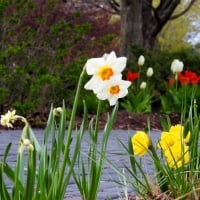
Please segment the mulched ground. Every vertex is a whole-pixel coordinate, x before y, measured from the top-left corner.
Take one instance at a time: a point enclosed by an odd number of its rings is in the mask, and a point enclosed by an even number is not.
[[[119,110],[117,114],[117,117],[113,127],[113,130],[125,130],[129,129],[136,130],[142,130],[146,127],[148,118],[150,121],[150,128],[154,130],[162,130],[161,121],[160,123],[160,118],[166,116],[166,114],[156,113],[149,113],[145,114],[141,113],[131,113],[124,110]],[[27,119],[30,124],[32,128],[45,128],[47,120],[47,116],[38,113],[37,115],[29,116],[28,115]],[[108,113],[103,113],[100,117],[99,125],[99,129],[103,129],[106,123],[107,119]],[[171,124],[174,125],[178,123],[180,123],[180,116],[181,115],[173,113],[175,114],[170,114],[169,116],[171,120]],[[76,119],[75,123],[75,127],[79,127],[82,121],[82,116],[77,116]],[[22,129],[24,125],[24,124],[19,122],[15,122],[13,129]],[[88,117],[88,121],[89,121],[96,116],[94,115],[89,113]],[[0,129],[7,129],[5,128],[0,125]]]
[[[146,127],[148,118],[150,121],[150,123],[151,129],[158,130],[162,130],[162,128],[160,120],[161,117],[165,117],[166,115],[167,114],[153,113],[144,114],[142,113],[131,113],[124,110],[119,110],[113,129],[117,130],[118,129],[124,130],[129,129],[136,130],[143,129]],[[180,115],[174,113],[169,115],[172,125],[174,125],[178,123],[180,123]],[[105,125],[107,117],[107,113],[105,113],[101,115],[100,119],[100,123],[99,125],[100,129],[103,129]],[[81,117],[77,117],[76,121],[76,125],[78,125],[79,126],[81,122]],[[89,115],[89,120],[93,117],[95,116],[93,115]]]

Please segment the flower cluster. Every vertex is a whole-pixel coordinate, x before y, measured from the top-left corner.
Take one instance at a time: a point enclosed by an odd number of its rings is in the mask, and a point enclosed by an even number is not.
[[[122,80],[122,72],[124,69],[126,65],[127,60],[126,57],[116,57],[116,56],[115,52],[111,52],[110,54],[106,54],[102,57],[98,58],[92,58],[88,60],[85,66],[88,75],[92,75],[92,78],[86,83],[84,87],[88,90],[92,90],[100,100],[108,100],[111,106],[116,104],[117,100],[120,98],[122,98],[128,94],[128,88],[131,84],[131,82],[129,81]]]
[[[188,84],[194,85],[198,84],[200,80],[200,75],[199,77],[197,73],[190,70],[186,70],[183,72],[182,73],[184,65],[183,62],[177,59],[174,59],[171,65],[171,70],[175,76],[174,78],[170,77],[168,82],[168,86],[171,87],[176,81],[177,80],[179,81],[181,85]]]
[[[14,111],[8,111],[5,115],[1,115],[1,125],[4,126],[8,126],[6,127],[11,128],[14,126],[12,124],[14,123],[15,119],[16,110],[12,110]]]
[[[182,125],[178,124],[179,125],[171,126],[171,127],[168,132],[162,132],[161,137],[157,145],[162,151],[166,159],[166,161],[167,165],[171,168],[179,168],[185,164],[189,163],[189,153],[188,149],[189,149],[188,145],[187,145],[190,139],[190,132],[187,133],[186,137],[184,137],[184,128]],[[151,141],[149,137],[145,132],[141,131],[137,131],[132,137],[131,139],[134,155],[143,156],[151,146]]]
[[[131,86],[129,90],[129,92],[125,100],[121,104],[123,108],[130,112],[141,113],[146,113],[151,112],[152,106],[153,92],[154,86],[153,82],[151,79],[152,75],[153,77],[154,72],[152,67],[148,67],[146,70],[144,67],[142,67],[145,63],[145,58],[142,54],[138,59],[137,65],[138,71],[134,72],[130,70],[127,71],[126,76],[126,80],[130,81],[131,82]]]
[[[56,107],[58,108],[54,108],[53,111],[53,115],[56,117],[62,116],[61,115],[63,111],[61,107]]]
[[[184,70],[186,71],[177,73],[177,81],[182,85],[197,85],[200,81],[200,77],[197,73],[190,70]],[[168,81],[168,87],[171,88],[176,82],[176,76],[175,78],[171,77],[170,77]]]
[[[180,125],[174,125],[176,126],[171,126],[170,130],[167,132],[162,132],[160,142],[159,140],[158,147],[161,148],[166,158],[166,161],[169,167],[172,168],[178,168],[185,164],[189,162],[189,156],[188,145],[187,145],[190,139],[190,132],[187,133],[186,137],[184,137],[184,127]]]
[[[30,151],[34,151],[34,147],[30,140],[31,139],[28,139],[26,135],[26,131],[28,126],[28,123],[26,119],[22,116],[16,115],[16,110],[12,110],[12,111],[9,110],[5,115],[1,115],[1,125],[3,126],[7,126],[9,128],[13,128],[13,125],[16,120],[19,120],[25,123],[25,126],[22,132],[22,134],[19,145],[19,150],[18,148],[19,153],[22,153],[25,148],[26,148]]]
[[[145,63],[145,58],[142,54],[138,59],[139,72],[133,72],[129,70],[127,71],[126,78],[127,80],[133,82],[141,77],[140,74],[141,68],[140,70],[141,66],[143,66]],[[149,67],[146,72],[146,76],[150,78],[151,76],[152,78],[152,76],[154,72],[153,73],[153,68]],[[147,83],[146,81],[142,81],[139,86],[139,88],[143,90],[144,89],[147,87]]]
[[[186,70],[182,73],[178,73],[178,79],[181,84],[181,85],[186,84],[190,84],[194,85],[198,84],[200,80],[200,76],[197,76],[199,75],[195,72],[188,70]]]

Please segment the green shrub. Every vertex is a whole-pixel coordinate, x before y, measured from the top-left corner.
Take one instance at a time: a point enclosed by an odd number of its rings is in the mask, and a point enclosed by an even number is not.
[[[59,7],[61,2],[54,0],[50,0],[45,3],[38,6],[34,1],[26,1],[22,0],[8,3],[0,2],[0,11],[2,16],[0,20],[1,24],[2,35],[0,39],[2,50],[0,53],[0,71],[1,75],[0,79],[1,87],[0,103],[4,104],[6,102],[10,106],[19,109],[23,115],[25,110],[39,110],[43,109],[51,103],[57,104],[64,99],[70,107],[73,103],[73,98],[74,90],[77,84],[79,75],[86,59],[80,56],[78,58],[74,57],[70,62],[66,62],[67,57],[71,49],[79,42],[83,40],[83,36],[90,31],[91,25],[88,21],[83,23],[80,20],[82,16],[82,12],[70,13],[66,21],[66,16]],[[24,109],[28,107],[30,109]]]

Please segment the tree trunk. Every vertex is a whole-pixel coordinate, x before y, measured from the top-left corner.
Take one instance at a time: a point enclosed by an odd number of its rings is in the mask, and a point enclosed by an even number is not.
[[[121,39],[120,54],[126,56],[127,56],[128,59],[134,59],[134,56],[131,51],[131,45],[135,44],[138,45],[143,46],[143,33],[142,29],[143,25],[142,18],[142,1],[144,0],[121,0],[121,14],[120,12],[121,18]]]
[[[120,7],[121,13],[121,41],[120,54],[126,56],[130,60],[134,59],[134,55],[132,54],[131,47],[133,45],[138,45],[145,48],[149,49],[153,49],[155,45],[156,38],[158,34],[162,29],[167,22],[171,17],[176,7],[180,4],[180,0],[160,0],[160,5],[156,8],[152,8],[152,0],[121,0],[121,9]],[[191,2],[194,3],[194,0]]]
[[[149,3],[144,3],[143,6],[142,11],[143,29],[143,46],[148,49],[152,49],[154,47],[156,39],[157,33],[156,31],[155,33],[155,29],[157,26],[157,22],[153,16],[152,14],[152,10],[150,6],[152,2],[150,0]]]

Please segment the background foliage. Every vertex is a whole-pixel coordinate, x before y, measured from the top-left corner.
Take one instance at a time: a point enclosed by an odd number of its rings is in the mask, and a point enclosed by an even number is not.
[[[1,112],[5,112],[7,108],[13,107],[22,115],[38,114],[47,115],[49,108],[49,104],[54,103],[57,107],[64,98],[68,108],[70,108],[73,102],[74,92],[78,79],[80,73],[87,59],[91,57],[99,56],[114,49],[118,55],[119,39],[119,21],[115,19],[112,15],[99,7],[90,7],[90,4],[82,4],[75,7],[73,3],[53,0],[49,0],[45,2],[33,0],[25,1],[26,0],[14,1],[9,0],[0,2],[0,28],[1,32],[0,41],[0,98]],[[183,61],[186,69],[193,70],[200,73],[199,65],[200,61],[198,49],[190,47],[176,51],[161,50],[149,51],[133,45],[132,50],[135,56],[144,55],[146,59],[144,68],[152,67],[154,70],[154,74],[152,78],[154,85],[156,102],[154,107],[158,108],[160,104],[159,96],[164,94],[166,89],[166,82],[170,75],[170,65],[175,57]],[[88,103],[89,112],[93,112],[96,108],[97,104],[92,93],[86,93],[83,91],[81,95]],[[129,61],[128,69],[136,70],[136,62]],[[78,107],[78,112],[82,113],[82,103]],[[103,106],[103,109],[107,107],[106,101]]]
[[[30,0],[30,1],[20,0],[22,1],[7,1],[1,2],[0,8],[1,22],[1,33],[0,43],[1,47],[0,58],[0,70],[1,74],[0,81],[0,102],[2,108],[11,106],[19,111],[23,114],[28,114],[34,112],[45,113],[51,103],[59,104],[63,98],[70,108],[73,102],[74,92],[80,73],[88,57],[88,53],[83,49],[89,48],[91,53],[96,45],[96,49],[101,48],[103,53],[105,47],[117,36],[113,33],[105,33],[100,39],[99,46],[93,37],[91,40],[91,36],[95,37],[94,30],[94,22],[96,19],[89,18],[85,13],[84,7],[75,9],[72,5],[65,5],[62,1],[51,0],[44,2]],[[88,38],[90,39],[89,43],[87,43]]]

